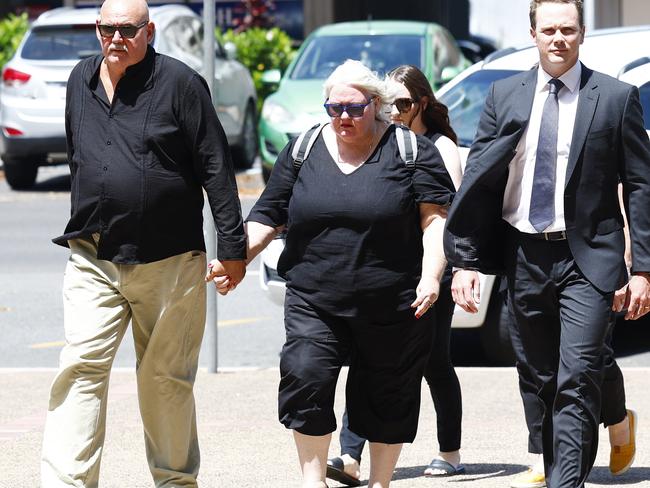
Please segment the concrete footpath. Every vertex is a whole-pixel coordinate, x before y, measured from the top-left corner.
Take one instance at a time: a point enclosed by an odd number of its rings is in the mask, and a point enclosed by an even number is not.
[[[228,371],[217,374],[200,373],[195,387],[202,459],[199,483],[202,488],[267,487],[299,487],[299,469],[291,434],[276,421],[277,370],[251,370],[247,371]],[[511,368],[458,368],[464,399],[462,459],[467,468],[466,475],[442,479],[423,478],[421,474],[437,448],[435,437],[435,415],[429,395],[424,384],[419,433],[415,443],[404,447],[391,487],[452,487],[477,488],[508,487],[510,478],[525,469],[527,439],[515,370]],[[0,453],[0,488],[38,488],[40,447],[49,386],[55,371],[0,369]],[[147,468],[137,404],[135,372],[118,370],[113,372],[109,394],[107,437],[102,465],[100,487],[105,488],[148,488],[153,486]],[[647,369],[624,369],[629,408],[635,408],[639,414],[638,453],[634,467],[625,475],[613,479],[607,468],[609,448],[606,430],[602,430],[597,461],[587,487],[650,487],[650,393]],[[343,412],[343,381],[339,381],[336,411]],[[362,462],[362,478],[368,480],[368,456]],[[330,451],[332,455],[338,453],[338,440],[336,436]],[[341,486],[332,482],[330,488]]]

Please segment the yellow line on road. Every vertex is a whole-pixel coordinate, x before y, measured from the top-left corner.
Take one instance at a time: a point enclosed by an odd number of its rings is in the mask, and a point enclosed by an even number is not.
[[[220,321],[217,323],[218,327],[227,327],[237,325],[241,325],[253,323],[261,321],[266,319],[268,317],[253,317],[249,318],[235,319]],[[29,349],[37,349],[58,348],[63,347],[66,343],[63,341],[54,341],[50,342],[46,342],[33,344],[29,345]]]
[[[236,325],[240,325],[258,322],[267,319],[267,317],[252,317],[250,318],[235,319],[220,321],[218,321],[218,327],[224,327]]]

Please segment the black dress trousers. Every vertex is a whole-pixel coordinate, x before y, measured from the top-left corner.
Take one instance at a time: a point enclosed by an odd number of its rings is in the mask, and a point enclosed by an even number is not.
[[[567,241],[548,241],[535,239],[511,228],[509,232],[506,264],[508,279],[508,297],[519,334],[526,362],[533,376],[539,397],[544,406],[542,429],[542,441],[547,484],[548,488],[582,488],[595,459],[598,442],[598,428],[601,412],[601,387],[603,380],[605,346],[609,330],[613,293],[599,291],[583,275],[574,260]]]
[[[528,441],[528,452],[535,454],[542,454],[543,450],[542,443],[542,421],[544,413],[544,405],[537,393],[536,382],[530,367],[527,363],[518,329],[513,320],[508,323],[511,341],[516,358],[516,365],[518,374],[520,394],[522,398],[526,423],[529,434]],[[619,423],[624,419],[627,413],[624,380],[622,373],[614,357],[612,346],[612,337],[616,316],[612,313],[610,328],[605,346],[604,375],[602,386],[602,401],[600,422],[606,427]]]

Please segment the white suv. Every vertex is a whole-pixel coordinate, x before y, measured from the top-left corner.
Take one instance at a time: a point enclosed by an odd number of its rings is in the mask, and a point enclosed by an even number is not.
[[[620,80],[639,87],[641,105],[643,109],[644,121],[645,128],[650,136],[650,57],[643,57],[628,65],[626,71],[619,76]]]
[[[476,131],[490,85],[494,81],[532,68],[538,61],[538,50],[534,46],[518,49],[512,48],[496,52],[467,69],[441,88],[436,94],[437,98],[448,106],[451,124],[458,136],[458,141],[463,167]],[[467,313],[459,307],[455,308],[452,324],[453,328],[475,329],[480,331],[481,341],[487,358],[494,364],[512,364],[514,360],[510,340],[508,323],[510,319],[504,300],[503,282],[500,277],[480,275],[482,300],[477,314]],[[647,54],[650,43],[650,26],[641,27],[605,29],[588,34],[580,50],[580,60],[590,68],[623,79],[623,75],[637,59]],[[260,262],[260,283],[274,302],[282,303],[284,298],[284,281],[277,273],[277,260],[284,247],[282,239],[277,239],[263,252]],[[646,92],[642,91],[642,100],[650,104],[650,83]],[[646,81],[650,80],[650,64],[635,69],[640,71],[645,68]],[[650,113],[646,112],[646,127],[650,126]],[[628,77],[632,77],[635,73],[629,72]]]
[[[0,87],[0,157],[3,161],[6,179],[12,188],[21,189],[33,186],[40,165],[65,162],[64,106],[67,80],[72,69],[81,59],[100,53],[100,46],[95,34],[95,26],[98,10],[94,8],[64,8],[52,9],[41,15],[31,26],[14,56],[4,67]],[[256,112],[256,94],[252,79],[247,69],[235,59],[234,45],[223,47],[217,41],[215,69],[215,107],[233,150],[233,155],[238,166],[250,168],[257,154]],[[150,8],[150,18],[156,25],[156,33],[152,44],[156,51],[179,59],[201,73],[203,62],[203,26],[201,18],[186,6],[170,5]]]

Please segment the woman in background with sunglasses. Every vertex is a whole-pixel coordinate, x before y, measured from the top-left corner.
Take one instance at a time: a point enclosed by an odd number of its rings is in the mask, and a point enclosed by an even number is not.
[[[464,468],[460,463],[462,402],[460,385],[450,357],[450,341],[451,325],[454,303],[451,294],[452,269],[448,266],[441,282],[440,294],[434,309],[435,321],[435,331],[433,345],[424,376],[428,384],[436,412],[439,452],[423,473],[427,476],[446,476],[464,473]],[[404,65],[394,69],[388,74],[388,78],[396,83],[398,92],[390,115],[394,123],[406,125],[417,134],[423,135],[432,141],[439,151],[456,188],[460,186],[462,171],[455,133],[450,124],[447,107],[436,99],[427,78],[416,66]]]
[[[395,126],[389,123],[387,108],[393,97],[386,83],[358,61],[348,60],[337,68],[324,83],[325,109],[330,117],[298,172],[291,154],[296,140],[290,142],[278,157],[266,189],[248,216],[247,227],[250,262],[285,225],[287,229],[286,246],[278,264],[278,271],[287,281],[285,304],[286,341],[280,359],[279,418],[286,427],[293,430],[303,476],[303,488],[324,488],[325,484],[327,453],[336,422],[333,407],[336,383],[342,365],[350,357],[346,394],[350,428],[370,441],[371,470],[368,486],[374,488],[388,487],[403,443],[413,441],[417,429],[422,375],[426,365],[433,331],[432,314],[428,310],[438,297],[439,282],[446,264],[441,245],[447,206],[451,203],[455,189],[437,149],[428,139],[418,136],[415,169],[407,167],[399,152]],[[214,280],[221,294],[230,290],[229,279],[218,270],[207,278]]]
[[[462,406],[460,385],[450,358],[450,340],[451,322],[454,306],[451,294],[451,269],[447,268],[441,282],[439,297],[432,311],[435,321],[435,331],[431,353],[424,375],[429,386],[437,415],[437,433],[439,445],[439,453],[424,471],[425,476],[446,476],[463,473],[465,469],[460,463],[460,449]],[[391,120],[396,124],[407,126],[414,132],[431,140],[437,148],[456,188],[460,185],[462,174],[456,135],[450,125],[447,107],[436,99],[427,78],[416,66],[402,65],[391,71],[386,78],[392,83],[395,99],[392,105]],[[340,435],[341,456],[328,460],[328,477],[350,486],[358,486],[361,456],[366,441],[349,430],[346,411]]]

